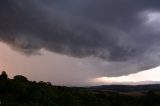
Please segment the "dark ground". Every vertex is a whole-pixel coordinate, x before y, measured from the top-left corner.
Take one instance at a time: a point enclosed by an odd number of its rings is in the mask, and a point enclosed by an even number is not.
[[[0,76],[0,106],[160,106],[160,85],[156,84],[157,85],[143,85],[135,86],[113,85],[89,87],[87,88],[73,87],[55,86],[50,84],[52,83],[29,81],[26,77],[19,75],[15,76],[13,79],[9,79],[6,73],[2,72]]]

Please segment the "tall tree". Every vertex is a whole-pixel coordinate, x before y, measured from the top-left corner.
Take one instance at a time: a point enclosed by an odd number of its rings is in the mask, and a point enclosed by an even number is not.
[[[0,80],[4,80],[8,79],[8,76],[6,72],[4,71],[3,70],[0,76]]]

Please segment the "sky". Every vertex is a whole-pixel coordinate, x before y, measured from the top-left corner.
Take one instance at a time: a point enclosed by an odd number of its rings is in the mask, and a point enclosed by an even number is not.
[[[143,83],[152,83],[152,81],[160,81],[159,75],[160,63],[160,51],[159,47],[160,33],[159,26],[160,28],[160,1],[156,0],[89,0],[22,0],[2,0],[0,3],[0,70],[6,70],[10,77],[19,74],[27,76],[31,80],[41,81],[40,80],[51,82],[57,85],[82,86],[85,85],[95,85],[115,83],[122,83],[132,82],[133,84],[142,82]]]

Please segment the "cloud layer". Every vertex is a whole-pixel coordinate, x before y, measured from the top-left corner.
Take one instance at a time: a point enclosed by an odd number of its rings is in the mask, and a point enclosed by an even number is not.
[[[158,30],[154,31],[155,22],[148,21],[151,19],[150,14],[157,14],[160,10],[160,1],[156,0],[115,0],[34,0],[4,0],[0,2],[0,41],[4,42],[8,44],[15,50],[19,51],[28,55],[35,54],[39,54],[39,49],[45,49],[57,53],[63,54],[74,57],[78,58],[93,57],[102,59],[103,62],[107,61],[111,65],[105,68],[105,70],[109,71],[110,68],[112,72],[108,72],[107,71],[107,75],[116,76],[127,74],[135,72],[146,69],[152,68],[160,65],[159,56],[159,47],[160,33]],[[113,67],[116,71],[113,75]]]

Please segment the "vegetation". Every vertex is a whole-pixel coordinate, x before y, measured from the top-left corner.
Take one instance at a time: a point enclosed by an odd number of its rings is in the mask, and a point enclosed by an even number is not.
[[[126,92],[120,92],[108,90],[103,85],[103,90],[96,87],[86,88],[71,87],[55,86],[51,85],[51,83],[30,81],[25,77],[20,75],[15,76],[13,79],[9,79],[5,71],[0,76],[0,106],[160,106],[160,93],[158,90],[150,89],[150,91],[134,91],[132,88],[132,92],[127,92],[127,87],[125,91]]]

